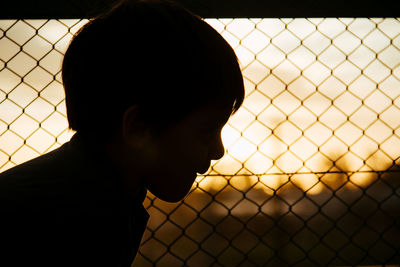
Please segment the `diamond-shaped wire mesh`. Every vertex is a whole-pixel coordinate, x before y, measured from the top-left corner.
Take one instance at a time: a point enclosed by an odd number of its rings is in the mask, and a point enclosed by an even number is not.
[[[151,218],[134,266],[310,266],[400,264],[400,176],[398,170],[400,151],[400,22],[397,18],[319,18],[309,19],[297,18],[293,19],[206,19],[231,45],[238,55],[245,80],[246,96],[243,106],[229,121],[223,130],[222,135],[227,152],[221,160],[214,162],[207,174],[198,176],[187,198],[179,204],[165,203],[149,194],[144,202]],[[1,20],[0,25],[0,172],[54,149],[70,139],[73,133],[67,130],[67,124],[64,97],[60,76],[60,65],[63,54],[72,35],[87,20]]]

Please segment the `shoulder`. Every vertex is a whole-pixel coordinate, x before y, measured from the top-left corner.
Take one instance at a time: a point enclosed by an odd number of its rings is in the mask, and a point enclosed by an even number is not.
[[[67,143],[60,147],[50,152],[37,157],[27,161],[23,163],[13,167],[1,173],[0,174],[0,183],[4,182],[7,177],[15,176],[19,176],[23,174],[26,174],[32,171],[36,173],[38,172],[42,173],[50,171],[47,169],[43,169],[42,166],[53,166],[51,165],[57,162],[61,162],[62,158],[65,158],[67,155],[65,147],[69,144]]]
[[[82,161],[78,152],[74,151],[69,148],[68,142],[60,147],[48,153],[11,168],[0,174],[0,201],[4,204],[17,204],[21,201],[24,205],[28,205],[30,201],[34,201],[36,199],[55,196],[65,190],[71,182],[71,178],[75,177],[81,170],[79,162]]]
[[[70,207],[72,205],[83,208],[83,205],[79,204],[84,202],[88,205],[101,202],[104,203],[117,197],[117,186],[118,174],[115,169],[111,167],[104,150],[101,145],[93,144],[76,134],[69,141],[58,148],[48,153],[14,167],[0,174],[0,209],[9,207],[9,209],[15,206],[25,209],[24,206],[28,206],[33,209],[33,205],[45,208],[52,208],[59,204]]]

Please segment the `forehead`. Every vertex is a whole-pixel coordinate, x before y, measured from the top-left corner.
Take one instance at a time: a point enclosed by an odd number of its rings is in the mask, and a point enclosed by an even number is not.
[[[231,114],[231,108],[217,107],[205,107],[198,109],[193,112],[189,113],[183,120],[181,120],[167,128],[167,130],[161,135],[163,140],[170,140],[168,142],[172,142],[171,140],[175,140],[178,142],[182,142],[189,139],[192,140],[192,138],[196,136],[205,132],[209,132],[214,131],[221,128],[225,125],[229,118]]]
[[[232,112],[232,108],[226,105],[212,105],[214,106],[209,106],[198,109],[189,116],[191,121],[193,121],[204,124],[219,124],[226,123],[230,116]]]

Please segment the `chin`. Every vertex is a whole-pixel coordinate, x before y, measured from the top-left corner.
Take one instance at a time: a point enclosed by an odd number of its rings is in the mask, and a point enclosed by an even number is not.
[[[171,203],[176,203],[182,201],[185,197],[186,195],[182,197],[180,196],[169,196],[164,198],[160,198],[161,200]]]
[[[178,186],[175,186],[170,184],[170,185],[157,188],[151,187],[151,186],[147,188],[153,195],[162,200],[168,202],[175,203],[173,202],[178,202],[184,199],[190,190],[191,186],[183,188]]]
[[[178,193],[174,192],[173,194],[169,193],[159,192],[153,193],[152,191],[152,194],[156,196],[158,198],[162,200],[167,202],[174,203],[182,201],[184,199],[188,192],[182,193]]]
[[[178,176],[164,176],[162,180],[159,180],[155,183],[147,184],[147,188],[153,195],[162,200],[168,202],[178,202],[182,200],[186,197],[190,190],[198,174],[194,174],[177,177]]]

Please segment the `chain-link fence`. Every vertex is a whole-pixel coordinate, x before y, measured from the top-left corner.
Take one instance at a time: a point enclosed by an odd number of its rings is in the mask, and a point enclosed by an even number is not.
[[[289,266],[370,265],[400,264],[400,174],[398,170],[400,149],[400,20],[392,18],[297,19],[205,19],[222,34],[235,50],[239,58],[245,79],[246,97],[242,108],[229,121],[222,133],[227,153],[221,160],[214,162],[206,175],[198,176],[190,194],[183,202],[176,204],[165,203],[149,194],[144,202],[151,218],[134,266]],[[0,25],[0,172],[58,147],[69,139],[73,133],[67,130],[64,96],[60,76],[60,65],[63,54],[73,34],[86,20],[1,20]]]

